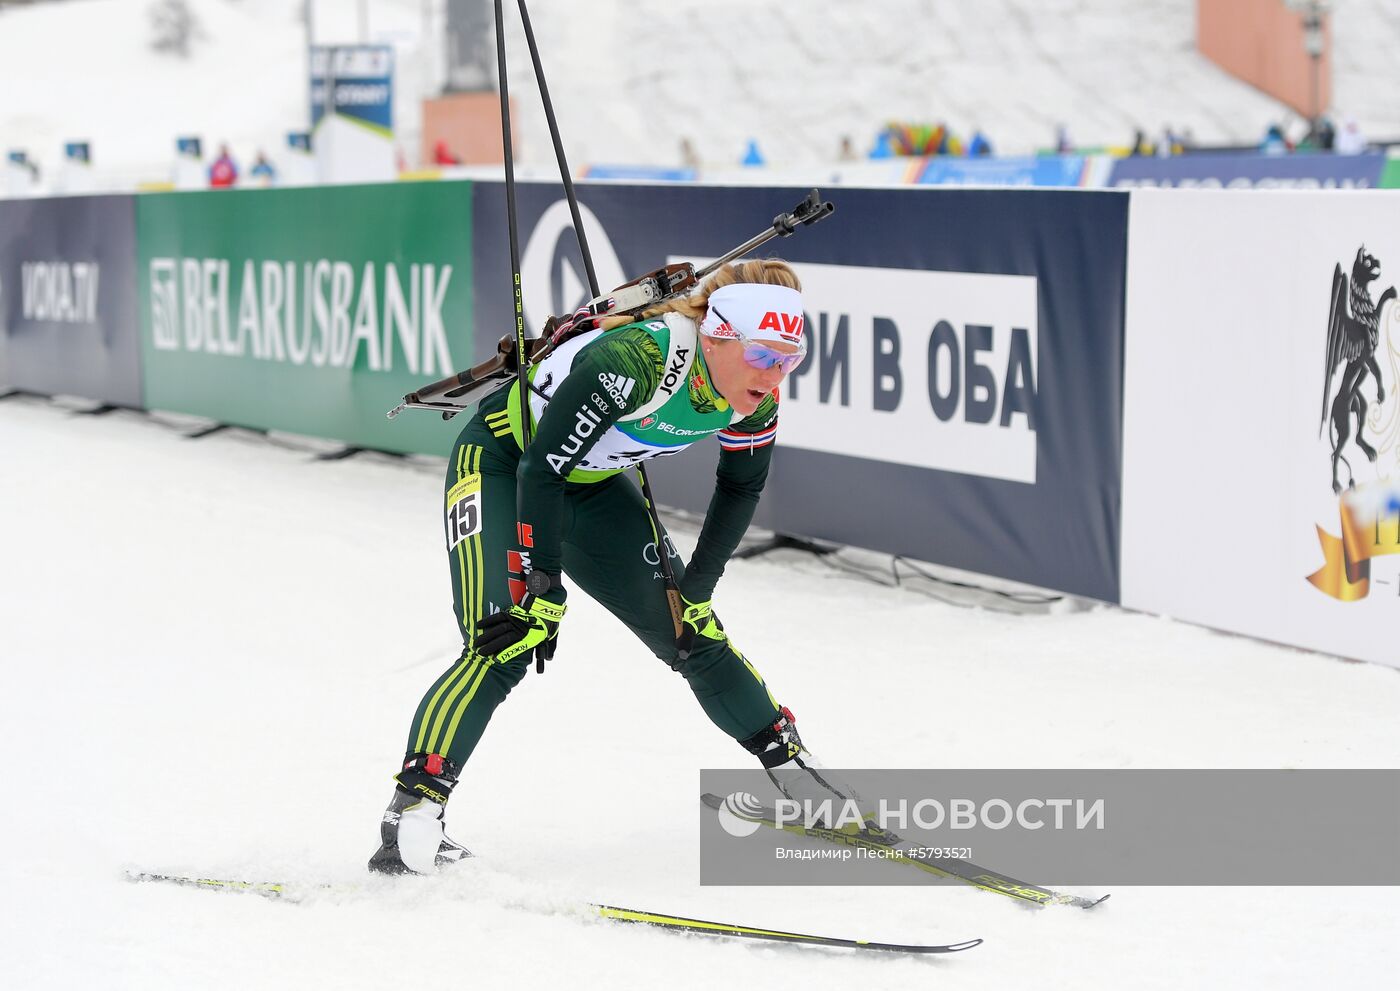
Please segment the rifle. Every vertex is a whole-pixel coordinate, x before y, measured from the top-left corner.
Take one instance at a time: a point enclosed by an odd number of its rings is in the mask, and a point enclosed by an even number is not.
[[[777,215],[769,227],[699,270],[687,262],[669,265],[619,286],[610,293],[594,298],[585,305],[593,315],[635,315],[647,308],[687,292],[724,265],[751,252],[775,237],[786,237],[833,214],[835,205],[822,199],[815,188],[790,211]],[[488,360],[406,394],[401,403],[386,414],[390,420],[406,409],[438,410],[445,421],[505,387],[519,372],[517,340],[516,335],[501,336],[496,351]],[[574,333],[557,338],[552,332],[557,320],[550,316],[540,337],[526,339],[527,366],[539,363]]]

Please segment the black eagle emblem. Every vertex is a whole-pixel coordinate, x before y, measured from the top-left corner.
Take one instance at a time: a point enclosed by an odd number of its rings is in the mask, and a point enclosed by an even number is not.
[[[1355,488],[1354,471],[1341,453],[1350,435],[1351,417],[1356,416],[1355,442],[1371,462],[1377,461],[1377,452],[1362,436],[1368,404],[1361,393],[1361,386],[1368,370],[1375,380],[1377,403],[1383,402],[1385,394],[1375,354],[1378,343],[1381,314],[1386,304],[1397,298],[1394,286],[1386,289],[1377,301],[1372,302],[1369,285],[1380,276],[1380,263],[1363,246],[1357,251],[1349,282],[1339,263],[1334,269],[1328,323],[1324,393],[1319,436],[1327,424],[1330,398],[1330,419],[1332,427],[1332,488],[1339,495],[1342,487],[1338,479],[1338,462],[1346,462],[1349,474],[1348,488]],[[1340,384],[1334,397],[1331,386],[1338,368],[1344,366]]]

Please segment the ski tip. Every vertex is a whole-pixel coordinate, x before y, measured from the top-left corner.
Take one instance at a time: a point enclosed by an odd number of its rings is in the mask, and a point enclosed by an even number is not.
[[[1052,898],[1039,904],[1040,906],[1049,905],[1057,905],[1074,907],[1087,910],[1095,907],[1108,899],[1111,895],[1105,894],[1096,898],[1090,898],[1085,896],[1064,894],[1057,894]]]
[[[940,945],[916,945],[864,943],[863,946],[868,949],[881,950],[920,954],[944,954],[964,951],[980,945],[985,941],[981,938],[975,938],[960,942]]]
[[[985,941],[981,937],[972,939],[957,943],[949,944],[945,947],[947,952],[957,952],[973,948],[980,945]]]

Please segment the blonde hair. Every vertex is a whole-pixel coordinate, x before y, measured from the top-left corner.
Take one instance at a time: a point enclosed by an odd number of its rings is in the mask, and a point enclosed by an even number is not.
[[[606,330],[640,319],[650,318],[669,312],[676,312],[698,323],[704,319],[708,308],[708,300],[711,293],[724,286],[742,283],[776,285],[801,291],[800,280],[787,262],[777,259],[762,259],[724,265],[709,276],[702,285],[687,294],[675,297],[644,310],[639,317],[622,315],[608,317],[599,323]]]

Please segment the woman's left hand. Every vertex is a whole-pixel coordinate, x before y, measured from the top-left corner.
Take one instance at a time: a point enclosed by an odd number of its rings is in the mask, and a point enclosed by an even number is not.
[[[695,640],[700,637],[723,642],[728,639],[721,622],[713,612],[711,599],[696,604],[685,598],[682,593],[681,600],[684,607],[681,617],[681,632],[677,639],[677,647],[679,658],[683,661],[687,659],[694,648]]]

